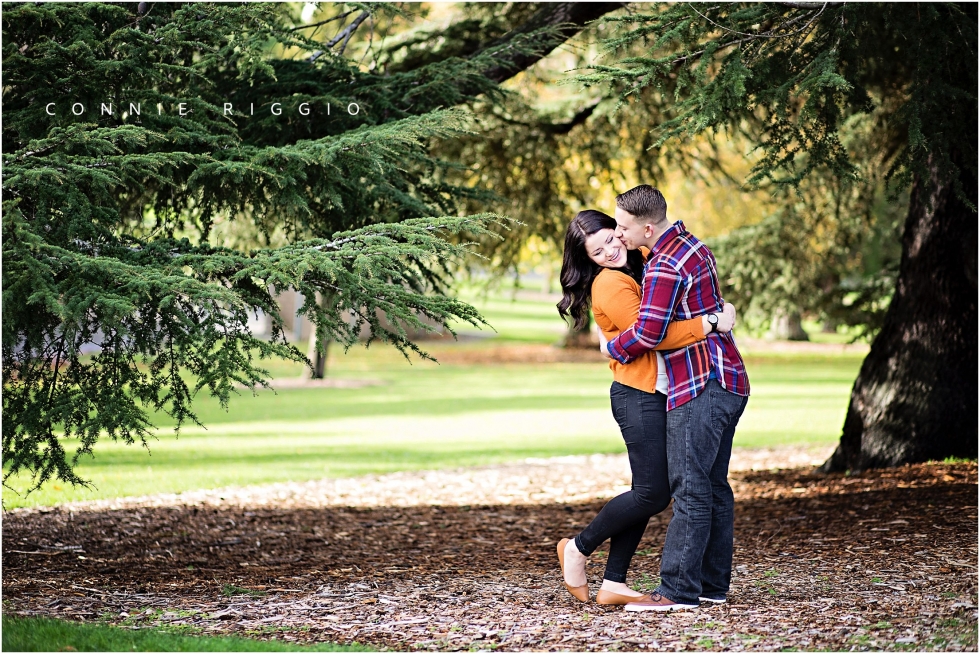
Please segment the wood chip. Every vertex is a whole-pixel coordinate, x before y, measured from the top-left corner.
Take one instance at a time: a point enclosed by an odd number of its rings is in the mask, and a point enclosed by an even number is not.
[[[221,501],[121,500],[111,505],[6,512],[2,523],[4,612],[99,621],[140,628],[176,624],[210,634],[232,634],[310,643],[327,640],[403,651],[489,649],[536,651],[630,649],[659,650],[886,650],[914,646],[921,650],[977,651],[977,468],[975,463],[907,466],[850,475],[816,475],[812,468],[787,468],[759,458],[730,475],[736,497],[735,566],[728,604],[665,615],[634,614],[577,602],[564,590],[554,556],[554,542],[582,530],[612,493],[629,481],[616,457],[568,457],[481,469],[416,473],[300,484],[291,495],[280,486],[267,493],[257,486]],[[652,517],[630,571],[630,581],[649,591],[659,574],[660,552],[671,512]],[[87,559],[31,555],[65,543],[85,549]],[[587,570],[594,594],[602,575],[606,546],[592,556]],[[892,534],[871,530],[888,524]]]

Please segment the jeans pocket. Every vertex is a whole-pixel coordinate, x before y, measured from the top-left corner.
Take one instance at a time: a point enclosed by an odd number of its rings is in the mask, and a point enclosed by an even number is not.
[[[620,385],[614,384],[610,391],[610,399],[613,416],[620,428],[624,429],[627,425],[629,395]]]
[[[736,419],[740,414],[746,398],[735,394],[725,389],[715,382],[709,382],[708,391],[710,402],[710,415],[712,420],[718,421],[727,424]]]

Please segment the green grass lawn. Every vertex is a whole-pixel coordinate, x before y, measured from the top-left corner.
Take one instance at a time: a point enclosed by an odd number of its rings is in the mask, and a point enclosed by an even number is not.
[[[10,479],[2,494],[6,508],[56,504],[68,501],[272,482],[487,464],[522,458],[625,451],[607,402],[611,374],[604,363],[458,365],[406,360],[390,347],[374,345],[344,352],[332,347],[327,375],[335,379],[370,380],[375,384],[354,388],[303,388],[241,393],[226,411],[210,398],[202,397],[193,407],[207,428],[187,426],[176,439],[167,416],[157,415],[158,437],[145,448],[106,441],[96,444],[94,457],[84,457],[77,471],[95,487],[81,488],[54,481],[26,497],[13,491],[27,489],[29,478]],[[736,435],[735,447],[760,447],[793,444],[833,444],[839,437],[850,389],[863,357],[854,354],[804,355],[748,354],[746,358],[753,394]],[[493,298],[477,304],[498,331],[489,338],[468,338],[460,342],[430,341],[423,344],[437,357],[454,349],[486,349],[500,344],[555,343],[565,330],[550,300]],[[273,362],[269,367],[274,377],[298,377],[301,367],[287,362]]]
[[[2,648],[4,652],[63,651],[121,652],[128,651],[159,652],[185,651],[190,652],[223,651],[239,652],[304,651],[371,651],[366,648],[357,646],[345,646],[327,643],[310,646],[292,645],[281,640],[264,641],[237,637],[203,637],[183,635],[160,629],[146,629],[134,630],[99,624],[82,624],[66,621],[43,618],[18,618],[4,615],[2,619]]]
[[[556,303],[560,296],[546,300],[541,293],[521,294],[514,295],[508,291],[486,295],[463,291],[461,298],[477,307],[491,326],[492,330],[485,329],[478,330],[469,325],[463,324],[458,326],[457,331],[462,334],[496,338],[499,342],[518,343],[553,343],[559,341],[566,332],[566,326],[557,314]]]

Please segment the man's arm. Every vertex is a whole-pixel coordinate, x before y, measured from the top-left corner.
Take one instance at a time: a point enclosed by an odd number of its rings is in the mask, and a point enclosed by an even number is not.
[[[667,326],[674,314],[674,308],[682,286],[682,279],[675,269],[655,264],[649,266],[643,282],[643,292],[638,318],[635,324],[608,343],[607,348],[609,355],[622,363],[628,363],[645,352],[654,349],[663,339],[666,333]]]
[[[635,323],[638,317],[641,304],[642,288],[625,275],[600,275],[593,284],[593,309],[597,325],[602,325],[611,338]],[[704,338],[712,328],[703,315],[689,320],[674,320],[669,323],[664,337],[655,349],[668,350],[682,348]]]
[[[718,322],[716,326],[715,331],[719,333],[726,333],[732,331],[736,322],[736,310],[733,304],[729,302],[724,305],[723,311],[714,314],[718,316]],[[607,348],[608,340],[600,327],[597,324],[596,329],[598,336],[600,352],[608,358],[612,358]],[[704,335],[710,332],[710,326],[706,319],[709,314],[703,314],[699,317],[702,321],[702,330]],[[668,327],[668,335],[660,345],[669,340],[669,332],[672,327]],[[681,321],[685,324],[690,324],[691,321]],[[674,322],[673,325],[678,325],[678,322]],[[665,349],[661,347],[656,349]]]

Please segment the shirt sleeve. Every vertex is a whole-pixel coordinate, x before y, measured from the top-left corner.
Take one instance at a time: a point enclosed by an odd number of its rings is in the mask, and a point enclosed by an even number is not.
[[[643,283],[643,294],[635,324],[607,343],[607,350],[611,356],[622,363],[628,363],[643,353],[656,348],[665,338],[668,325],[674,314],[674,308],[682,286],[682,278],[676,270],[659,262],[648,267]]]
[[[619,275],[614,282],[601,277],[596,280],[593,292],[593,306],[596,313],[605,316],[612,325],[613,329],[606,329],[608,323],[600,325],[608,334],[616,334],[623,331],[637,322],[641,302],[640,287],[624,275]],[[671,350],[687,346],[705,338],[702,318],[699,316],[691,319],[670,322],[663,340],[653,349],[662,350]]]

